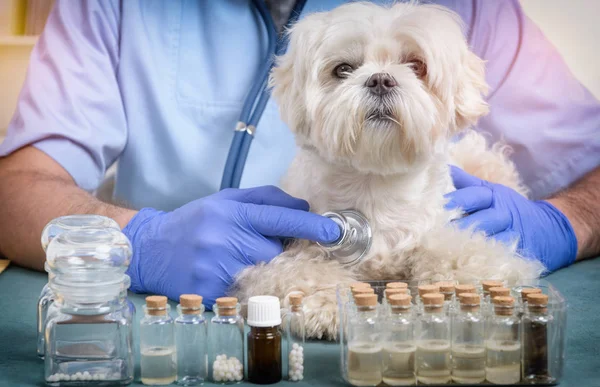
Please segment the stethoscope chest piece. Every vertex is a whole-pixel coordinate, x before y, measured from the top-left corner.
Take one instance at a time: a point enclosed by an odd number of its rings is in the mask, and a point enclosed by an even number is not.
[[[368,221],[360,212],[353,210],[344,210],[340,211],[323,213],[322,215],[331,219],[340,226],[341,235],[339,239],[329,244],[317,243],[326,250],[331,258],[336,260],[343,265],[348,266],[356,265],[366,256],[370,249],[372,242],[372,231]]]

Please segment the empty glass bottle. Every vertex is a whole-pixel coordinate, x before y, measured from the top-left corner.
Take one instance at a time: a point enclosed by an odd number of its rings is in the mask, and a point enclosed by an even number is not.
[[[167,298],[163,296],[147,296],[144,308],[145,315],[140,322],[141,382],[147,385],[166,385],[170,384],[176,380],[177,364],[174,330],[174,322],[169,313],[170,307],[167,302]]]
[[[248,317],[247,322],[250,328],[248,335],[247,356],[248,364],[248,381],[255,384],[271,384],[276,383],[282,380],[282,345],[280,328],[281,324],[281,310],[279,298],[272,296],[255,296],[248,299]]]
[[[411,310],[411,296],[405,294],[390,294],[388,301],[390,311],[385,326],[385,331],[383,349],[383,382],[389,386],[412,385],[416,383],[415,374],[415,357],[416,347],[414,339],[414,316]]]
[[[369,251],[372,241],[372,232],[368,220],[359,212],[355,210],[343,210],[336,212],[327,212],[321,215],[331,218],[340,228],[340,238],[332,243],[317,243],[321,246],[324,247],[331,257],[336,260],[345,265],[354,265],[361,261]]]
[[[240,306],[236,297],[223,297],[217,299],[213,310],[216,314],[211,320],[209,327],[209,340],[210,344],[209,359],[210,370],[213,382],[223,384],[239,383],[243,379],[244,375],[243,363],[244,359],[244,320],[240,314]]]
[[[444,311],[444,295],[437,293],[429,293],[421,296],[423,304],[423,313],[418,317],[417,334],[416,365],[416,373],[418,382],[424,384],[443,384],[449,382],[451,378],[450,361],[451,342],[450,327],[450,319]]]
[[[524,382],[530,384],[552,384],[557,380],[550,374],[549,353],[550,344],[549,341],[550,333],[554,320],[552,315],[548,313],[548,296],[544,294],[539,293],[535,294],[529,294],[527,298],[527,309],[522,319],[523,331],[523,362],[522,373]]]
[[[177,352],[177,383],[186,386],[202,385],[207,378],[208,368],[207,350],[208,346],[207,327],[207,322],[203,315],[204,309],[201,296],[192,294],[185,294],[180,296],[180,303],[177,307],[179,315],[175,320],[175,340]]]
[[[497,384],[514,384],[519,382],[521,378],[521,351],[520,328],[520,321],[514,312],[514,299],[511,297],[495,297],[493,300],[493,313],[486,325],[486,378],[490,383]]]
[[[475,293],[461,293],[459,297],[459,308],[453,317],[452,324],[452,379],[455,383],[464,384],[477,384],[485,381],[485,348],[484,319],[480,309],[480,296]]]
[[[305,318],[302,305],[303,295],[299,293],[289,295],[290,310],[286,315],[285,324],[287,351],[287,370],[286,374],[289,380],[294,382],[303,380],[304,376],[304,359],[305,337]]]
[[[347,372],[346,378],[349,383],[356,386],[377,386],[382,380],[382,350],[381,335],[382,329],[377,309],[377,295],[373,294],[359,294],[355,296],[355,309],[348,317],[348,348],[345,352],[347,355],[345,368]]]

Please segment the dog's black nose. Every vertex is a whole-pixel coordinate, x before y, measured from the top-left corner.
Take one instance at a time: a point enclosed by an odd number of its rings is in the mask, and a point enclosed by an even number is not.
[[[377,73],[370,76],[365,85],[365,86],[369,88],[370,92],[376,95],[381,96],[386,94],[390,92],[397,84],[393,77],[386,73]]]

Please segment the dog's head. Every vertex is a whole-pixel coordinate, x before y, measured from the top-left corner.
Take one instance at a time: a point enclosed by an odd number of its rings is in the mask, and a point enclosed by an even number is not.
[[[439,146],[443,146],[451,134],[472,124],[489,110],[481,95],[487,91],[483,62],[469,50],[462,31],[460,17],[441,6],[398,3],[388,8],[366,3],[351,3],[330,11],[308,15],[291,29],[288,52],[278,58],[271,79],[273,94],[279,104],[283,119],[295,133],[299,143],[314,148],[327,161],[350,165],[360,171],[381,174],[405,172],[427,161]]]

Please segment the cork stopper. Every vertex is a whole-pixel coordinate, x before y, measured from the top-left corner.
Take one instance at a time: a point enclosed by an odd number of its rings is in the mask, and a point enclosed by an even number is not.
[[[385,289],[385,295],[388,300],[389,298],[389,297],[393,295],[402,294],[406,295],[406,289],[400,288],[387,288],[389,289]]]
[[[374,289],[370,288],[371,287],[367,288],[362,287],[364,288],[355,288],[351,289],[352,295],[355,296],[359,295],[360,294],[374,294]]]
[[[458,296],[463,293],[475,293],[475,286],[470,284],[460,284],[455,286],[455,294]]]
[[[438,282],[434,285],[436,285],[439,287],[439,291],[442,293],[445,293],[454,292],[455,287],[455,283],[454,282],[450,282],[444,281],[446,282]]]
[[[418,292],[421,297],[422,297],[427,294],[434,293],[439,293],[439,287],[436,285],[422,285],[418,286]]]
[[[400,306],[410,307],[411,303],[411,299],[412,297],[406,294],[393,294],[389,296],[388,301],[391,306],[397,306],[402,307]]]
[[[493,287],[489,289],[490,296],[492,299],[496,297],[506,297],[510,296],[510,289],[502,287]]]
[[[218,314],[225,316],[233,316],[237,314],[237,307],[238,299],[234,297],[222,297],[216,299],[216,304],[218,308]]]
[[[355,282],[350,284],[350,288],[364,288],[362,287],[370,288],[371,286],[370,284],[363,282]]]
[[[503,283],[501,281],[493,280],[487,280],[481,282],[483,289],[485,292],[489,292],[489,289],[495,287],[503,287]]]
[[[377,304],[377,295],[373,294],[363,293],[365,294],[358,294],[354,297],[355,303],[358,306],[376,306]]]
[[[542,290],[538,288],[525,288],[521,290],[521,293],[522,301],[528,301],[528,297],[533,294],[538,294],[542,293]]]
[[[430,312],[438,312],[442,311],[443,307],[442,307],[444,300],[444,295],[440,293],[428,293],[421,296],[425,309]]]
[[[166,315],[167,313],[166,309],[167,303],[167,297],[163,296],[149,296],[145,298],[146,306],[148,315],[157,316]]]
[[[199,314],[202,306],[203,297],[195,294],[184,294],[180,296],[180,301],[181,313],[186,314]]]
[[[548,305],[548,296],[544,294],[539,293],[536,293],[528,295],[527,300],[529,306],[534,306],[532,305],[539,306],[544,306],[544,307]]]
[[[294,293],[289,296],[289,299],[290,305],[295,306],[299,306],[303,303],[302,302],[304,295],[300,293]]]
[[[467,311],[471,311],[478,310],[480,306],[480,298],[479,294],[475,293],[461,293],[459,296],[461,310]]]
[[[406,289],[408,288],[408,284],[403,282],[392,282],[386,284],[386,289]]]
[[[496,315],[512,315],[513,311],[514,301],[514,297],[509,297],[499,296],[501,297],[496,297],[492,299],[495,307],[494,310]]]

